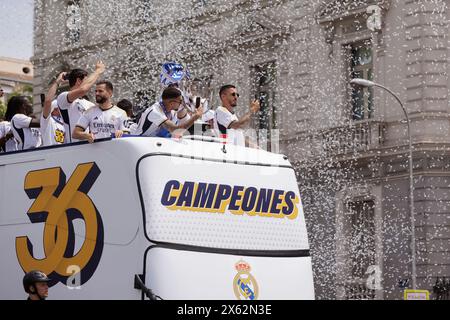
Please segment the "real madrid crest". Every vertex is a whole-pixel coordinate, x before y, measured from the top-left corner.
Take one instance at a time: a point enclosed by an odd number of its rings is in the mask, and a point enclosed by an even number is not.
[[[250,274],[251,266],[246,262],[241,259],[240,261],[235,264],[235,267],[238,272],[233,281],[233,286],[235,295],[237,299],[242,300],[257,300],[259,292],[258,285],[254,277]]]

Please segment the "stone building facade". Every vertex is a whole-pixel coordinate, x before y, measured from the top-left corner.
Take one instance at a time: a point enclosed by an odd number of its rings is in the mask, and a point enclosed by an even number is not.
[[[187,64],[192,74],[200,80],[203,95],[218,103],[217,89],[226,82],[238,85],[243,97],[241,111],[256,94],[263,102],[262,112],[252,122],[253,127],[280,139],[279,150],[290,158],[297,171],[309,232],[317,299],[402,299],[403,288],[412,286],[412,265],[417,266],[417,288],[431,290],[438,277],[450,277],[450,130],[448,98],[450,87],[448,59],[450,7],[446,0],[286,0],[98,1],[91,0],[57,1],[35,0],[35,95],[40,95],[57,72],[79,66],[92,70],[96,59],[102,59],[108,67],[105,77],[114,81],[116,99],[129,98],[138,103],[158,96],[160,63],[171,59]],[[399,104],[389,93],[378,88],[359,88],[348,85],[352,78],[364,78],[384,85],[397,94],[407,109],[411,122],[414,174],[415,262],[411,253],[411,214],[409,206],[408,135],[407,124]]]

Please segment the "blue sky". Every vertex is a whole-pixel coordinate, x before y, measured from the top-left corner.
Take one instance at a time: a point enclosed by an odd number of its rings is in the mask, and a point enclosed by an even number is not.
[[[0,0],[0,56],[22,59],[29,59],[33,54],[33,32],[34,0]]]

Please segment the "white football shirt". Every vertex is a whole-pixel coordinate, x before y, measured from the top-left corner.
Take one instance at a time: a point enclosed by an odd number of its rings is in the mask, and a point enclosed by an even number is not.
[[[40,129],[42,138],[43,146],[48,146],[64,144],[66,132],[65,131],[65,126],[62,118],[54,117],[51,115],[49,115],[46,120],[41,113],[40,125],[41,125]]]
[[[245,146],[245,140],[244,133],[242,129],[230,129],[229,127],[231,123],[239,120],[235,114],[230,112],[224,107],[221,106],[216,109],[215,113],[214,124],[214,128],[216,132],[219,137],[226,134],[227,136],[227,141],[232,144],[236,145]]]
[[[154,104],[150,107],[145,110],[142,115],[137,126],[131,128],[131,134],[143,136],[156,137],[170,137],[170,133],[164,128],[160,126],[168,120],[172,121],[176,125],[180,125],[186,123],[191,118],[188,113],[183,119],[178,119],[177,115],[177,111],[173,110],[169,112],[165,112],[162,102],[159,102]]]
[[[7,140],[4,146],[4,149],[0,149],[0,152],[9,152],[16,151],[18,150],[17,141],[13,138],[9,138],[11,139]],[[0,138],[4,138],[7,134],[11,132],[11,126],[10,122],[5,121],[1,121],[3,122],[0,122]]]
[[[112,107],[106,110],[102,110],[99,106],[95,106],[84,113],[80,118],[76,126],[85,129],[89,129],[89,133],[90,132],[94,134],[95,139],[108,138],[118,130],[124,130],[123,122],[124,120],[124,111],[116,106],[112,106]]]
[[[23,114],[15,114],[11,121],[11,129],[13,133],[14,137],[18,143],[18,150],[25,150],[40,147],[42,143],[41,136],[39,129],[35,128],[30,128],[30,124],[33,118],[27,116]]]
[[[142,115],[140,119],[137,127],[134,134],[142,136],[146,136],[153,137],[158,136],[161,130],[160,126],[166,121],[173,118],[172,112],[165,113],[160,103],[159,102],[154,104],[145,110]]]
[[[67,101],[69,92],[63,92],[58,96],[57,100],[58,104],[64,124],[65,128],[65,143],[77,142],[78,140],[72,138],[72,133],[78,121],[84,112],[95,106],[96,105],[84,99],[77,99],[71,103]]]
[[[128,133],[132,132],[133,128],[137,126],[137,125],[132,119],[127,116],[125,116],[125,119],[123,121],[123,126],[126,133]]]

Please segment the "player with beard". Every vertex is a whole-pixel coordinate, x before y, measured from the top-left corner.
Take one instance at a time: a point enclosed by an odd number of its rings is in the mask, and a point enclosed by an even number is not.
[[[124,128],[123,124],[126,117],[126,113],[116,106],[112,104],[113,86],[111,82],[107,81],[101,81],[96,84],[95,95],[97,105],[84,113],[80,118],[72,134],[72,138],[80,140],[86,140],[93,144],[95,139],[109,138],[112,134],[117,138],[122,137]],[[90,132],[85,132],[87,128]]]
[[[222,105],[217,108],[215,114],[214,127],[218,135],[222,137],[227,136],[228,139],[232,144],[244,146],[245,145],[252,146],[250,142],[245,137],[242,129],[250,122],[252,115],[258,112],[260,108],[260,104],[258,100],[252,101],[249,108],[249,112],[239,119],[236,115],[234,109],[236,108],[239,95],[235,86],[233,85],[226,85],[221,88],[219,94]]]

